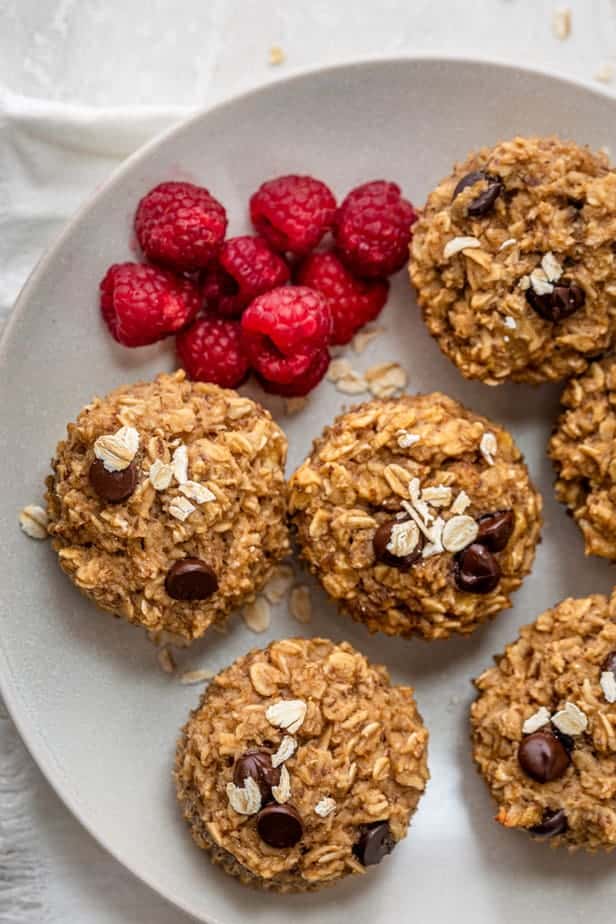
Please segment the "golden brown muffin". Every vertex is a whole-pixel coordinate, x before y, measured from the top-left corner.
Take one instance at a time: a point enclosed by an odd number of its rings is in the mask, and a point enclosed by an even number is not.
[[[465,377],[495,385],[507,380],[533,383],[562,379],[584,371],[590,358],[607,349],[614,339],[616,304],[616,256],[612,245],[616,235],[616,172],[610,169],[606,155],[556,138],[516,138],[473,153],[430,193],[422,216],[415,226],[411,249],[410,275],[430,333]]]
[[[420,635],[427,639],[445,638],[454,633],[467,634],[510,604],[510,596],[531,568],[541,525],[541,499],[531,482],[521,454],[508,432],[441,393],[369,401],[338,417],[313,446],[310,455],[290,479],[289,510],[301,554],[324,587],[344,611],[373,631],[402,636]]]
[[[506,827],[524,830],[537,839],[549,840],[550,845],[590,851],[614,849],[616,837],[616,596],[595,595],[580,599],[566,599],[520,630],[520,637],[496,659],[497,663],[475,681],[479,694],[471,709],[473,752],[476,763],[498,805],[497,821]]]
[[[195,842],[229,873],[245,883],[280,892],[318,889],[380,862],[404,836],[428,779],[426,758],[428,734],[417,711],[411,687],[391,685],[386,668],[373,665],[349,645],[318,638],[275,641],[264,650],[253,650],[216,676],[184,728],[178,745],[175,771],[178,797]]]
[[[232,609],[253,596],[267,580],[275,563],[289,552],[285,516],[286,493],[284,474],[287,440],[267,411],[251,400],[213,385],[187,381],[182,371],[125,387],[90,403],[68,427],[68,437],[57,446],[47,494],[50,533],[62,567],[76,585],[99,606],[155,633],[165,630],[189,641],[201,636],[212,623],[222,623]]]

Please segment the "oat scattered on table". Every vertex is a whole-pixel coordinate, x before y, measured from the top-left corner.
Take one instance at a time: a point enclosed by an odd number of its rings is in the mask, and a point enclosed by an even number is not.
[[[270,66],[279,66],[283,64],[286,59],[286,55],[283,49],[278,45],[272,45],[270,48],[268,58],[268,62]]]
[[[567,7],[562,7],[555,10],[552,17],[552,30],[554,35],[558,40],[563,41],[570,37],[572,26],[572,17],[571,10]]]

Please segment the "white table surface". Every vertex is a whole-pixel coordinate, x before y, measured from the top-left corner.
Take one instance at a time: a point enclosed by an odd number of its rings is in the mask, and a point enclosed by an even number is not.
[[[0,0],[0,85],[25,96],[98,106],[137,104],[200,106],[247,85],[255,85],[302,67],[312,67],[374,55],[394,56],[430,52],[491,58],[554,69],[568,76],[591,80],[604,64],[616,66],[616,0],[573,0],[561,4],[540,0],[256,0]],[[189,920],[124,871],[75,821],[41,777],[0,706],[0,791],[18,792],[19,810],[30,818],[33,838],[27,861],[36,864],[40,884],[34,907],[16,912],[14,899],[22,884],[8,876],[9,862],[3,869],[3,858],[19,848],[10,823],[15,806],[4,803],[0,819],[0,923],[5,924],[147,924],[180,924]],[[558,41],[552,31],[552,12],[565,6],[572,11],[572,29],[567,41]],[[275,69],[267,63],[270,46],[279,45],[285,51],[286,63]],[[607,87],[616,92],[616,79]]]

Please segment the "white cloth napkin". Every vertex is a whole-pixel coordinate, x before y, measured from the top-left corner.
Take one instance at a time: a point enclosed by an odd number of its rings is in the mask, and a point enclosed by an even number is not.
[[[18,96],[0,87],[0,329],[8,316],[15,299],[33,267],[70,216],[127,155],[189,112],[180,108],[130,108],[100,109],[55,103]],[[47,867],[35,820],[37,799],[50,797],[0,700],[0,923],[5,924],[55,924],[45,872]]]
[[[152,137],[190,112],[184,109],[144,107],[100,109],[22,97],[0,87],[0,319],[5,318],[30,271],[66,221],[123,159]]]

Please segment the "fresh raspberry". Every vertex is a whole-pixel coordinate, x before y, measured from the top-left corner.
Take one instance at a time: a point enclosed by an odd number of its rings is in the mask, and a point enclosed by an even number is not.
[[[263,238],[250,236],[241,236],[224,241],[217,262],[207,274],[203,286],[204,303],[208,309],[226,317],[240,316],[243,309],[257,296],[286,283],[289,278],[289,269],[283,258],[278,254],[273,252]]]
[[[110,267],[100,284],[100,303],[103,317],[113,337],[124,346],[135,347],[151,344],[179,330],[193,319],[200,307],[200,296],[197,288],[192,282],[175,276],[170,272],[145,265],[127,262],[122,264],[115,264]]]
[[[249,370],[248,358],[243,347],[239,322],[223,319],[205,317],[198,320],[176,338],[176,348],[180,362],[192,380],[211,382],[226,388],[237,388],[247,377]]]
[[[417,216],[410,202],[402,197],[398,184],[377,180],[357,187],[348,194],[337,211],[334,224],[334,236],[337,248],[348,267],[359,275],[372,278],[387,276],[401,269],[407,260],[412,224],[416,221]]]
[[[389,287],[387,280],[376,279],[372,280],[359,279],[347,269],[336,254],[332,252],[318,252],[308,256],[298,269],[297,282],[319,291],[326,298],[332,314],[333,322],[332,344],[347,344],[358,329],[378,316],[387,299]]]
[[[206,267],[218,251],[224,239],[227,223],[225,209],[206,189],[186,182],[166,182],[160,184],[145,195],[139,203],[135,217],[135,229],[141,249],[148,259],[179,271],[190,272]]]
[[[313,250],[326,232],[331,229],[336,207],[336,201],[331,191],[324,183],[309,176],[290,175],[273,179],[263,184],[250,198],[250,213],[252,222],[258,233],[262,235],[275,250],[302,256]]]
[[[324,378],[330,363],[330,355],[328,349],[324,348],[316,353],[308,369],[301,375],[288,384],[280,384],[269,382],[260,375],[259,379],[265,391],[288,397],[302,397],[309,393]]]
[[[331,312],[324,298],[312,289],[300,286],[277,288],[256,298],[244,312],[241,322],[244,341],[251,364],[262,377],[278,384],[290,384],[306,374],[314,360],[317,353],[327,347],[332,331]]]

